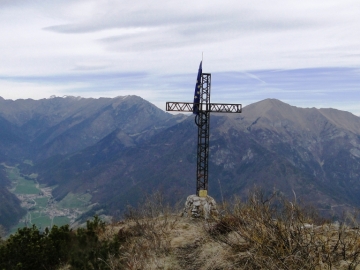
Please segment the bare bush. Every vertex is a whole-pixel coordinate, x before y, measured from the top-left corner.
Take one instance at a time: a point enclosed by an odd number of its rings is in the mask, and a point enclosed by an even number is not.
[[[128,270],[129,269],[157,269],[162,267],[163,262],[161,258],[168,255],[171,249],[170,244],[169,232],[174,228],[180,217],[178,215],[174,215],[174,209],[169,204],[165,204],[162,194],[158,192],[150,196],[147,196],[143,202],[139,204],[136,208],[132,207],[128,207],[125,217],[125,222],[128,226],[119,230],[118,236],[125,241],[123,248],[122,259]]]
[[[201,219],[181,218],[173,208],[165,204],[161,192],[145,197],[143,202],[136,207],[128,207],[124,220],[107,226],[106,230],[99,233],[99,240],[112,243],[115,238],[118,245],[118,252],[97,257],[107,269],[154,269],[189,270],[196,269],[203,270],[258,269],[312,269],[316,270],[329,269],[343,270],[348,269],[360,269],[360,233],[355,215],[344,215],[343,222],[333,223],[318,216],[312,208],[302,206],[294,201],[288,201],[276,193],[265,196],[260,190],[254,190],[245,202],[237,199],[232,203],[220,205],[221,213],[218,220],[205,220]]]
[[[240,269],[336,269],[340,265],[346,266],[346,269],[354,269],[360,262],[360,241],[358,228],[350,228],[345,224],[356,224],[356,219],[352,216],[348,216],[348,221],[337,225],[318,218],[311,212],[297,204],[283,199],[275,193],[266,198],[261,191],[253,191],[245,204],[238,198],[232,206],[228,207],[220,221],[210,227],[208,231],[215,241],[223,243],[231,247],[232,252],[226,258]]]

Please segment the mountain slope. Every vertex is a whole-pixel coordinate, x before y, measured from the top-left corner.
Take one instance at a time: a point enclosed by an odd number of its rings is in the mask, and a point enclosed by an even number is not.
[[[90,99],[71,97],[61,98],[57,97],[49,99],[37,100],[16,100],[16,101],[0,99],[0,116],[16,125],[25,134],[30,145],[29,153],[23,153],[28,158],[39,160],[58,154],[66,154],[78,151],[94,144],[115,130],[120,128],[131,134],[140,134],[148,129],[159,129],[163,125],[162,122],[168,120],[172,117],[141,98],[136,96],[123,96],[125,97],[110,98]]]
[[[173,116],[159,109],[152,104],[136,96],[125,96],[125,97],[90,99],[72,97],[56,98],[37,100],[5,100],[0,97],[0,162],[14,165],[18,164],[23,171],[32,170],[29,162],[23,163],[26,159],[35,162],[40,162],[47,158],[51,160],[61,160],[63,155],[75,154],[95,144],[115,132],[119,138],[130,141],[135,144],[147,139],[184,118],[180,116]],[[19,208],[22,212],[19,200],[8,191],[6,185],[0,185],[0,204],[4,206],[0,210],[0,224],[6,224],[8,211],[14,212],[14,217],[19,217],[15,213]],[[68,174],[70,180],[74,175]],[[65,169],[69,174],[72,170]]]
[[[0,196],[1,200],[0,209],[0,224],[4,226],[7,230],[10,226],[15,225],[18,221],[26,212],[25,210],[21,208],[19,199],[13,194],[9,192],[7,188],[10,184],[9,180],[7,179],[6,174],[4,167],[0,165]]]
[[[25,144],[24,137],[20,129],[19,129],[14,125],[2,117],[0,115],[0,163],[5,161],[9,162],[13,162],[20,154],[21,156],[21,150],[24,144]]]
[[[145,194],[160,189],[171,203],[183,199],[195,191],[197,129],[192,116],[171,115],[160,110],[150,103],[136,96],[112,98],[88,99],[70,97],[41,100],[22,100],[12,101],[0,99],[0,154],[1,162],[19,163],[23,173],[37,173],[39,182],[56,187],[52,195],[59,200],[69,193],[89,193],[94,203],[112,215],[118,214],[128,202],[134,204]],[[289,196],[312,203],[329,213],[340,205],[348,208],[360,206],[360,118],[349,113],[332,109],[298,108],[274,99],[267,99],[244,107],[242,114],[212,114],[210,128],[209,193],[218,200],[244,194],[255,185],[260,186],[267,191],[277,190]],[[21,162],[28,158],[34,161],[35,167]],[[19,207],[18,202],[14,201],[13,206]],[[0,186],[4,193],[5,186]]]
[[[268,99],[245,107],[242,114],[226,115],[211,115],[209,182],[210,194],[219,200],[221,196],[228,198],[235,194],[243,194],[255,184],[268,191],[276,189],[290,196],[296,195],[298,199],[311,202],[324,209],[333,209],[335,205],[360,206],[360,184],[359,180],[360,170],[360,119],[352,114],[331,109],[309,109],[293,107],[278,100]],[[127,135],[119,131],[115,132],[93,146],[62,159],[50,160],[35,167],[43,183],[57,184],[54,194],[57,198],[61,198],[71,191],[91,193],[94,202],[98,202],[112,214],[123,208],[125,204],[136,201],[145,193],[155,189],[162,189],[168,198],[173,201],[183,198],[195,191],[196,149],[197,128],[191,117],[158,133],[154,136],[137,144]]]

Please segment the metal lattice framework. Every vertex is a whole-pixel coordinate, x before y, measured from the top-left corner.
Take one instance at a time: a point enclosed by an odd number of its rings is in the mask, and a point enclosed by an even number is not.
[[[242,109],[242,108],[241,104],[227,104],[213,103],[208,104],[210,105],[209,112],[226,113],[241,113]],[[169,111],[193,112],[193,109],[194,103],[182,102],[166,102],[166,110]],[[206,108],[202,108],[202,111],[207,111]]]
[[[203,73],[201,76],[201,82],[200,103],[202,108],[205,104],[205,110],[199,107],[199,113],[196,117],[195,121],[198,127],[198,136],[197,159],[197,176],[196,195],[201,196],[200,191],[203,190],[208,191],[208,171],[209,149],[209,142],[210,120],[210,110],[209,112],[211,81],[211,74]]]
[[[209,142],[210,120],[210,112],[225,113],[242,113],[242,104],[230,104],[210,103],[211,77],[211,73],[201,73],[200,99],[199,103],[179,102],[166,102],[166,110],[170,111],[193,112],[196,105],[198,108],[198,114],[196,115],[195,122],[198,127],[198,135],[197,158],[197,177],[196,194],[199,196],[206,196],[208,188],[208,173],[209,151]]]

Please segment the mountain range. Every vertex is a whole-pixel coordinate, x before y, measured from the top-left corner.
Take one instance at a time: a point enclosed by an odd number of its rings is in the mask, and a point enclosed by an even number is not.
[[[195,192],[197,128],[192,115],[173,115],[165,112],[138,96],[123,97],[94,99],[74,97],[57,97],[39,100],[7,100],[0,98],[0,163],[17,165],[24,174],[36,173],[38,182],[45,185],[54,186],[53,195],[56,200],[61,200],[69,193],[90,194],[92,202],[97,204],[93,211],[100,209],[111,216],[119,216],[127,204],[135,204],[146,194],[159,189],[172,204]],[[360,118],[348,112],[331,109],[299,108],[275,99],[267,99],[245,106],[241,114],[212,114],[210,124],[209,194],[219,201],[228,199],[235,195],[243,196],[256,185],[266,192],[277,190],[285,195],[315,205],[320,211],[339,213],[339,209],[348,209],[360,206]],[[0,199],[7,202],[6,212],[0,207],[0,224],[4,224],[5,213],[13,210],[13,222],[24,214],[15,196],[7,191],[9,184],[5,174],[0,174],[0,192],[8,194]]]

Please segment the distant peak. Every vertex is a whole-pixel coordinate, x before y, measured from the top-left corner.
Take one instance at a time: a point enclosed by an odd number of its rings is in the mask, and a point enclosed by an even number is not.
[[[277,105],[283,105],[290,106],[290,105],[278,99],[271,98],[267,98],[267,99],[262,100],[258,102],[256,103],[258,104],[262,104],[275,105],[279,106]],[[255,102],[254,104],[256,104]]]
[[[124,96],[117,96],[113,98],[116,99],[120,99],[135,98],[141,98],[141,97],[134,95],[126,95]]]
[[[244,112],[248,111],[251,112],[256,112],[256,114],[263,114],[269,111],[270,110],[275,109],[277,110],[281,108],[292,107],[294,107],[290,105],[277,99],[276,99],[269,98],[258,102],[253,103],[244,107]]]
[[[80,100],[84,98],[80,96],[78,96],[64,95],[63,98],[67,98],[75,100]]]
[[[46,99],[50,99],[61,98],[66,99],[79,100],[84,99],[84,98],[80,96],[64,95],[62,97],[54,95],[52,95],[48,98]]]

